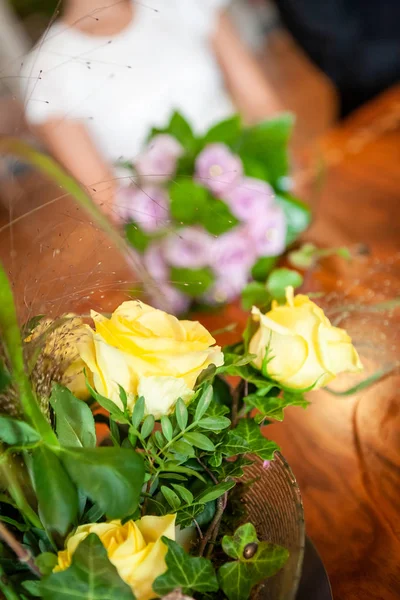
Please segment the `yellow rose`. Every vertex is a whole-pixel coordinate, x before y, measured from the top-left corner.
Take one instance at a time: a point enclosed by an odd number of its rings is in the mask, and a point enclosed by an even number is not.
[[[79,345],[79,351],[91,374],[93,384],[97,392],[110,399],[122,409],[118,385],[122,386],[128,394],[128,407],[132,410],[137,397],[144,396],[146,403],[146,414],[152,414],[156,419],[171,413],[176,402],[180,396],[187,404],[193,396],[193,389],[198,375],[211,364],[218,366],[223,365],[223,354],[208,331],[199,322],[179,320],[175,317],[138,301],[129,301],[123,303],[112,315],[109,319],[93,311],[91,315],[95,324],[95,332],[89,328],[90,336]]]
[[[293,288],[286,288],[286,304],[281,306],[274,302],[270,311],[264,315],[256,308],[252,310],[253,320],[261,324],[250,341],[249,352],[256,355],[253,365],[261,371],[267,348],[268,352],[266,368],[268,376],[289,388],[304,389],[311,387],[319,388],[325,386],[341,372],[356,372],[362,370],[362,364],[349,336],[345,330],[332,326],[322,309],[304,295],[293,296]]]
[[[45,384],[51,384],[51,380],[56,379],[63,385],[70,389],[75,396],[81,399],[87,399],[90,395],[87,388],[83,371],[85,366],[84,361],[80,358],[77,348],[78,344],[85,341],[88,337],[87,328],[81,319],[72,314],[68,314],[63,317],[59,325],[51,319],[42,319],[38,325],[25,340],[26,343],[38,343],[42,345],[37,366],[37,384],[39,388],[43,379]]]
[[[53,571],[61,571],[66,569],[70,566],[72,557],[79,544],[91,533],[95,533],[100,539],[107,552],[109,560],[116,568],[120,576],[131,588],[137,600],[149,600],[157,597],[152,588],[152,584],[157,577],[166,571],[165,557],[167,552],[167,547],[161,540],[162,535],[175,541],[175,515],[167,515],[162,517],[152,516],[145,516],[136,522],[128,521],[123,525],[117,520],[111,522],[90,524],[79,526],[73,535],[68,538],[65,550],[58,552],[58,564]]]

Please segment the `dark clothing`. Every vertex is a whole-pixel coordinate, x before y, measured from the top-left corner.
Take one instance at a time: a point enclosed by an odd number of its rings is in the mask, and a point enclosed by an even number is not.
[[[321,70],[327,74],[337,87],[341,102],[341,114],[345,115],[377,94],[400,80],[400,0],[276,0],[282,21],[305,51]]]

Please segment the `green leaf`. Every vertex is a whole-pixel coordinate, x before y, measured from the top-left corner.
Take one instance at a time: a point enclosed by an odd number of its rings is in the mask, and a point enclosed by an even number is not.
[[[282,568],[288,559],[289,553],[285,548],[263,541],[259,541],[253,524],[247,523],[236,530],[234,536],[224,536],[222,540],[222,546],[225,553],[236,561],[226,563],[218,570],[218,579],[221,587],[229,600],[242,600],[250,597],[252,588],[267,578],[271,577]]]
[[[231,148],[235,146],[240,136],[242,127],[240,115],[235,115],[211,127],[204,137],[203,141],[205,145],[216,142],[217,143],[223,143]]]
[[[182,440],[177,440],[177,441],[173,443],[174,444],[170,446],[170,450],[182,456],[190,457],[195,455],[195,452],[191,444],[187,443]]]
[[[109,560],[106,550],[97,535],[93,533],[87,536],[79,545],[73,554],[71,566],[64,571],[53,573],[42,580],[40,585],[43,599],[48,600],[88,600],[110,600],[114,598],[121,600],[136,600],[130,587],[120,577],[117,570]]]
[[[219,449],[225,456],[234,456],[238,454],[252,453],[257,455],[264,460],[272,460],[274,454],[279,448],[275,442],[269,440],[263,436],[257,423],[252,419],[241,419],[235,429],[227,433]]]
[[[127,394],[123,387],[119,384],[118,385],[120,398],[123,405],[124,411],[128,410],[127,409],[127,407],[128,399]]]
[[[283,397],[269,396],[262,396],[255,394],[251,394],[243,399],[246,405],[252,408],[256,408],[260,413],[263,418],[274,419],[278,421],[282,421],[284,417],[284,409],[290,406],[299,406],[305,409],[309,404],[302,394],[284,392]]]
[[[22,587],[32,596],[35,597],[42,597],[42,595],[40,589],[40,581],[38,580],[26,580],[21,583]]]
[[[145,419],[141,428],[141,435],[144,439],[148,437],[153,431],[155,423],[155,420],[153,415],[148,415]]]
[[[58,438],[62,446],[77,447],[96,447],[96,435],[94,418],[89,406],[84,402],[76,398],[69,389],[58,384],[54,384],[53,387],[50,402],[56,416],[56,429]]]
[[[275,266],[277,262],[279,257],[270,256],[266,257],[262,257],[257,260],[252,269],[252,276],[254,280],[264,283],[266,280],[269,274]]]
[[[161,418],[161,423],[162,431],[167,441],[171,441],[173,437],[173,428],[170,420],[167,416],[163,415]]]
[[[241,295],[243,309],[247,311],[251,310],[252,306],[256,306],[261,308],[269,305],[271,301],[271,295],[267,290],[264,284],[257,281],[252,281],[243,288]]]
[[[171,461],[164,464],[163,468],[160,471],[176,473],[182,473],[194,477],[205,483],[207,483],[203,476],[194,469],[184,466],[180,465],[177,461]]]
[[[140,424],[142,421],[144,416],[145,406],[145,400],[143,397],[139,397],[141,398],[138,398],[134,406],[131,419],[133,427],[137,430],[139,429]]]
[[[195,140],[193,132],[190,125],[186,119],[178,112],[174,112],[167,128],[163,130],[159,130],[160,133],[167,133],[176,138],[182,145],[186,150],[191,148]]]
[[[186,504],[192,504],[193,500],[193,495],[189,490],[178,484],[172,484],[172,486],[175,490],[180,496]]]
[[[271,296],[279,302],[285,301],[286,295],[286,288],[291,285],[294,289],[301,286],[303,282],[303,278],[301,274],[296,271],[285,268],[280,268],[272,271],[268,278],[266,285],[267,290],[270,292]]]
[[[289,169],[288,152],[288,143],[292,131],[294,120],[292,115],[285,113],[273,119],[268,120],[258,124],[248,129],[244,132],[240,146],[240,155],[247,159],[252,159],[266,165],[269,176],[269,180],[275,187],[279,187],[279,180],[287,175]]]
[[[234,461],[228,460],[230,461],[225,460],[221,462],[220,466],[218,468],[218,476],[221,478],[233,477],[234,478],[239,478],[243,477],[244,473],[244,467],[254,464],[254,459],[242,455],[237,457]]]
[[[211,385],[207,384],[204,389],[203,392],[198,401],[196,408],[194,419],[196,421],[200,420],[207,410],[209,406],[213,399],[213,389]]]
[[[185,434],[184,440],[188,442],[194,446],[203,450],[212,452],[216,449],[213,443],[209,438],[202,434],[197,432],[190,432]]]
[[[111,519],[122,519],[134,513],[138,505],[145,474],[143,459],[137,452],[128,449],[115,447],[100,447],[92,449],[80,448],[63,449],[61,457],[65,467],[72,479],[80,489],[84,491],[93,502],[97,503],[100,509]]]
[[[269,182],[270,181],[270,177],[267,164],[261,160],[242,155],[241,157],[243,165],[243,169],[246,176],[258,179]]]
[[[203,429],[216,431],[220,431],[230,426],[231,420],[223,416],[217,416],[215,417],[206,417],[202,419],[197,423],[198,427]]]
[[[154,438],[156,443],[156,445],[160,450],[163,449],[166,444],[166,440],[161,431],[156,430],[154,434]]]
[[[287,226],[286,244],[288,246],[294,242],[302,232],[306,230],[311,221],[311,211],[308,206],[293,196],[289,194],[280,193],[275,196],[275,200],[282,206],[286,218]]]
[[[214,281],[214,275],[211,269],[207,268],[195,269],[171,267],[170,278],[173,285],[180,291],[186,295],[194,298],[203,295],[210,287]]]
[[[218,583],[212,563],[208,559],[197,557],[192,557],[186,553],[180,545],[166,537],[162,537],[162,541],[167,545],[168,549],[166,557],[167,571],[156,579],[153,584],[153,589],[155,593],[161,596],[165,595],[178,588],[185,594],[190,594],[195,591],[200,593],[215,592],[219,589]]]
[[[208,232],[214,236],[219,236],[233,228],[239,223],[238,219],[232,214],[227,204],[221,200],[214,197],[209,194],[207,204],[204,210],[199,213],[198,221]]]
[[[14,445],[23,446],[33,444],[41,440],[41,438],[38,432],[25,422],[14,419],[10,417],[0,415],[0,440],[9,445]]]
[[[94,390],[86,378],[86,385],[90,392],[92,396],[112,417],[115,421],[126,424],[129,424],[129,420],[128,420],[123,412],[114,402],[98,393],[96,390]]]
[[[165,486],[161,486],[161,492],[171,508],[175,513],[179,508],[181,504],[181,501],[178,496],[174,491],[169,488]]]
[[[50,533],[57,533],[62,536],[65,536],[73,524],[77,522],[78,514],[78,493],[69,475],[66,471],[58,458],[47,446],[42,446],[33,450],[32,457],[32,465],[35,489],[38,500],[40,517],[43,524]]]
[[[184,402],[181,398],[179,398],[176,404],[175,409],[175,414],[177,421],[179,427],[181,431],[185,430],[188,420],[188,413],[187,408]]]
[[[206,503],[214,500],[218,498],[231,489],[236,485],[236,481],[229,481],[225,482],[222,482],[216,485],[211,488],[206,490],[196,497],[196,502],[201,503]]]
[[[193,181],[189,179],[181,179],[171,183],[169,187],[170,203],[170,211],[173,218],[179,223],[186,225],[190,225],[201,222],[203,214],[206,210],[209,193],[206,189]]]
[[[35,559],[35,564],[39,569],[42,575],[47,575],[51,574],[54,568],[58,563],[58,555],[50,552],[45,552],[38,555]]]
[[[125,234],[128,241],[134,249],[141,253],[144,253],[150,243],[151,239],[135,222],[131,222],[125,225]]]

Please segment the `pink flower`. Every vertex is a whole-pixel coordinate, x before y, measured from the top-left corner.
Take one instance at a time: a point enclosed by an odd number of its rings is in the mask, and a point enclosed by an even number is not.
[[[224,199],[229,207],[233,215],[239,219],[246,222],[250,220],[255,219],[260,212],[265,211],[265,208],[272,204],[274,195],[271,187],[264,181],[257,179],[245,177],[233,187],[224,195]]]
[[[153,182],[160,183],[168,180],[172,178],[176,171],[177,161],[184,152],[183,148],[175,138],[167,134],[160,134],[151,139],[147,147],[139,156],[134,165],[136,170],[140,177],[148,182]]]
[[[189,227],[180,229],[169,235],[164,244],[164,250],[166,259],[169,264],[175,267],[196,269],[208,266],[210,263],[212,252],[212,246],[215,241],[213,237],[204,230],[193,227]]]
[[[254,248],[258,257],[265,256],[276,256],[282,254],[285,249],[286,231],[287,230],[286,219],[282,208],[275,203],[272,206],[268,207],[258,214],[250,221],[246,225],[246,232],[251,241],[251,244]]]
[[[205,301],[210,304],[219,304],[228,302],[238,297],[245,286],[248,282],[249,276],[249,271],[238,271],[234,274],[229,272],[219,275],[214,283],[204,296]]]
[[[162,282],[167,282],[169,275],[169,269],[167,263],[166,265],[163,249],[161,244],[157,243],[152,243],[147,249],[144,254],[143,259],[144,264],[148,272],[153,278],[157,283]]]
[[[226,274],[235,278],[244,274],[248,275],[256,259],[256,255],[253,247],[249,240],[243,227],[239,227],[221,235],[215,239],[212,252],[212,266],[215,272],[222,276]]]
[[[166,226],[169,219],[169,208],[168,210],[169,200],[166,191],[161,188],[153,186],[144,186],[141,188],[130,187],[119,190],[118,203],[118,207],[122,218],[127,221],[133,221],[146,232],[154,232]]]
[[[167,308],[170,313],[177,315],[187,312],[191,302],[190,298],[181,292],[171,284],[167,283],[159,283],[158,286],[161,294],[157,296],[153,294],[151,298],[152,305],[156,308],[160,308],[164,310]]]
[[[243,166],[240,158],[232,153],[227,146],[221,143],[215,143],[209,145],[198,155],[195,166],[196,174],[196,179],[202,185],[210,189],[214,194],[219,195],[230,189],[241,176],[243,172]]]

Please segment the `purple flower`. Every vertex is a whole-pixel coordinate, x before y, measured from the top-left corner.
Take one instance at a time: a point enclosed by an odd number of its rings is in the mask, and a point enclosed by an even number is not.
[[[226,145],[219,143],[209,144],[198,156],[195,164],[196,178],[200,184],[210,189],[214,194],[219,195],[230,189],[241,176],[243,172],[243,166],[240,158],[232,153]]]
[[[254,248],[258,257],[265,256],[275,256],[279,255],[285,250],[286,230],[287,229],[285,216],[282,208],[276,203],[262,211],[246,224],[246,232],[251,241],[250,243]]]
[[[212,252],[212,247],[215,241],[213,237],[204,230],[193,227],[189,227],[180,229],[169,235],[164,244],[164,250],[166,259],[169,264],[175,267],[196,269],[208,266],[210,263]]]
[[[254,248],[247,237],[245,227],[238,227],[233,230],[221,235],[215,239],[212,252],[212,264],[213,268],[217,274],[222,275],[227,273],[236,278],[240,272],[240,274],[244,273],[248,274],[256,259]]]
[[[158,285],[160,292],[160,296],[153,295],[151,296],[152,305],[156,308],[166,309],[166,303],[168,306],[168,311],[173,314],[178,315],[187,312],[191,302],[190,298],[168,283],[159,283]]]
[[[165,261],[163,249],[161,244],[157,243],[152,243],[147,249],[144,254],[143,258],[144,264],[150,275],[155,279],[157,283],[161,282],[163,283],[167,281],[169,276],[169,269]]]
[[[206,293],[203,298],[206,303],[211,304],[219,304],[228,302],[238,297],[248,281],[249,277],[249,271],[237,271],[234,275],[230,272],[218,275],[212,287]]]
[[[184,152],[183,148],[175,138],[167,134],[160,134],[151,139],[147,147],[139,156],[134,165],[137,172],[141,178],[147,181],[159,183],[166,181],[172,178],[176,171],[177,160]]]
[[[265,211],[265,208],[271,205],[273,201],[273,189],[264,181],[252,178],[244,178],[224,194],[224,199],[229,207],[233,215],[239,219],[246,222],[253,219],[256,219],[260,212]]]
[[[141,189],[133,187],[124,188],[119,191],[118,202],[119,210],[122,218],[128,221],[133,221],[141,227],[145,231],[151,233],[163,228],[167,224],[169,219],[168,198],[166,191],[161,188],[153,186],[145,186]]]

